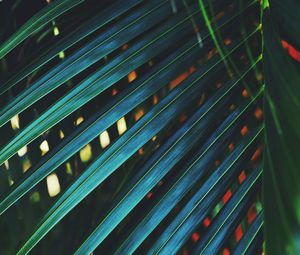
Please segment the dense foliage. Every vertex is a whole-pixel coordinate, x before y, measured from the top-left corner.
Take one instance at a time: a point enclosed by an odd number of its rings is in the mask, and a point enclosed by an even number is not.
[[[298,178],[299,159],[296,154],[299,142],[299,114],[298,62],[299,30],[297,12],[300,6],[291,0],[282,1],[230,0],[100,0],[2,0],[0,4],[0,216],[0,254],[178,254],[262,254],[264,238],[268,254],[297,254],[297,239],[299,217]],[[261,190],[263,177],[264,201],[262,202]],[[263,220],[265,223],[265,239],[263,235]],[[261,154],[265,149],[264,163]]]

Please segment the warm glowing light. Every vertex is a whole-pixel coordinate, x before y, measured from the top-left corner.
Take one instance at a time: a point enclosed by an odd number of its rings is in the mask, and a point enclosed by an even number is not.
[[[141,147],[138,151],[139,156],[140,155],[143,155],[144,153],[143,147],[142,149]]]
[[[118,92],[118,90],[117,89],[113,89],[112,92],[112,96],[115,96]]]
[[[242,92],[242,94],[244,97],[248,97],[249,95],[247,90],[245,88]]]
[[[59,132],[59,136],[62,140],[64,138],[64,134],[62,130],[60,130]]]
[[[242,136],[244,136],[248,133],[248,129],[247,126],[243,126],[243,127],[240,132]]]
[[[44,140],[40,145],[40,150],[42,151],[42,155],[46,154],[49,150],[49,146],[47,140]]]
[[[153,97],[153,103],[154,105],[158,103],[158,97],[159,96],[155,95]]]
[[[84,148],[80,150],[80,158],[82,162],[87,162],[91,159],[92,155],[92,149],[90,144],[87,144]]]
[[[144,115],[144,111],[143,108],[139,108],[141,109],[137,110],[137,112],[136,112],[134,117],[136,122],[137,121]]]
[[[254,114],[257,119],[261,119],[263,116],[263,112],[261,108],[258,108],[256,109]]]
[[[27,146],[22,147],[18,152],[18,155],[21,157],[25,155],[27,152]]]
[[[6,170],[10,169],[9,168],[9,163],[7,159],[4,163]]]
[[[104,131],[104,132],[100,134],[100,143],[102,148],[103,148],[107,147],[110,143],[110,140],[109,135],[107,131]]]
[[[84,118],[83,117],[79,117],[76,121],[75,124],[78,125],[84,121]]]
[[[128,81],[130,82],[134,81],[137,77],[137,75],[136,71],[133,71],[129,73],[128,76]]]
[[[119,135],[122,135],[127,129],[127,127],[125,117],[122,117],[121,119],[117,121],[117,127]]]
[[[48,193],[50,197],[53,197],[59,194],[61,190],[59,180],[56,174],[54,173],[50,175],[47,178],[47,185]]]
[[[19,123],[19,116],[18,115],[14,115],[16,116],[12,117],[11,122],[12,129],[15,130],[20,128]]]

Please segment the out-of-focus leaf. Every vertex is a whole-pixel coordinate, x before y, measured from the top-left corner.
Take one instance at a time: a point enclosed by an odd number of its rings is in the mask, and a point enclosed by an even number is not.
[[[283,48],[281,44],[281,36],[278,30],[278,25],[272,14],[273,2],[278,6],[279,1],[270,1],[270,5],[266,4],[263,14],[264,63],[265,79],[266,84],[265,99],[265,124],[266,128],[265,143],[264,194],[265,231],[266,245],[266,253],[274,255],[284,254],[291,255],[300,253],[300,170],[300,159],[299,155],[300,133],[300,82],[299,63],[293,60]],[[300,2],[294,1],[295,7],[288,8],[293,17],[299,16],[297,12],[300,6]],[[294,38],[299,38],[299,34],[292,34]]]

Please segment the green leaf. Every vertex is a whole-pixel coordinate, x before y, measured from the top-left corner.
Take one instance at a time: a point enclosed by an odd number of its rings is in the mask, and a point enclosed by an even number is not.
[[[263,211],[259,212],[259,213],[251,224],[251,225],[241,239],[235,248],[233,252],[233,255],[243,255],[249,252],[249,246],[251,250],[251,245],[252,245],[258,240],[262,239],[263,235]]]
[[[51,152],[33,169],[18,182],[15,184],[5,197],[0,202],[0,210],[1,214],[10,206],[39,182],[58,167],[62,163],[79,150],[86,144],[139,104],[164,85],[163,79],[171,78],[174,74],[171,67],[176,64],[180,58],[182,65],[178,65],[175,70],[180,71],[180,68],[184,66],[186,62],[185,58],[194,58],[198,55],[197,51],[201,54],[197,49],[198,41],[194,39],[173,54],[159,65],[147,76],[142,80],[137,82],[133,88],[122,94],[114,101],[113,101],[105,107],[89,121],[85,123],[71,136],[67,139],[62,141],[61,145]],[[27,136],[22,135],[24,131],[17,136],[15,148],[22,148],[18,143],[22,143],[22,137],[36,137],[35,131],[31,129]],[[215,58],[207,63],[208,67],[203,70],[203,75],[214,69],[215,66],[220,64],[221,60],[216,61]],[[230,54],[238,49],[243,44],[240,43],[231,48]],[[42,127],[41,122],[37,118],[38,128]],[[223,25],[228,23],[227,17],[224,21]],[[169,72],[168,76],[164,75],[165,70]],[[251,37],[253,34],[252,32],[245,40]],[[204,42],[208,35],[204,36]]]
[[[208,163],[212,161],[218,152],[227,148],[225,144],[232,136],[243,116],[248,107],[252,105],[253,101],[249,103],[233,112],[218,128],[206,143],[202,147],[202,148],[186,167],[179,179],[163,197],[139,225],[138,228],[131,232],[129,239],[119,248],[117,254],[132,254],[139,245],[171,210],[189,190],[205,173],[209,169],[205,169]],[[118,204],[101,223],[83,245],[84,247],[94,246],[94,242],[99,242],[107,235],[107,231],[112,230],[114,226],[118,224],[130,211],[153,187],[146,188],[145,180],[157,178],[157,183],[161,177],[155,171],[154,167],[149,174],[139,178],[136,184],[130,188],[129,192],[123,196]],[[247,148],[247,143],[243,143],[237,147],[230,157],[230,159],[238,159],[237,152]],[[166,164],[159,172],[170,170],[174,164]],[[165,160],[163,158],[155,159],[156,167],[159,167],[159,161]],[[181,158],[176,157],[172,162]],[[224,169],[223,164],[219,169]],[[215,179],[215,174],[211,177]],[[215,116],[214,112],[210,113]],[[207,125],[207,123],[202,122],[203,124]]]
[[[2,58],[30,36],[37,32],[50,22],[52,20],[61,15],[70,9],[78,5],[85,0],[61,0],[59,1],[55,1],[44,8],[29,20],[12,36],[5,42],[0,46],[0,60]]]
[[[299,85],[300,81],[299,64],[291,58],[281,45],[282,36],[279,31],[281,24],[276,22],[272,12],[273,4],[270,0],[270,8],[264,9],[263,18],[264,62],[264,67],[266,87],[265,96],[265,118],[266,130],[265,134],[264,187],[264,201],[266,250],[266,254],[299,254],[300,250],[299,243],[299,230],[300,222],[299,207],[300,187],[299,183],[300,177],[299,171],[300,165],[300,158],[298,154],[300,141],[300,131],[299,127],[300,123],[300,89]],[[295,16],[300,6],[299,3],[294,2],[295,7],[288,10]],[[293,38],[299,38],[299,34],[293,34]]]
[[[0,94],[2,94],[14,86],[23,79],[31,74],[39,68],[43,66],[59,54],[59,52],[64,51],[94,32],[99,29],[103,27],[110,22],[135,6],[143,0],[119,0],[108,8],[103,11],[96,16],[85,22],[79,27],[74,31],[69,34],[61,40],[56,43],[51,47],[48,48],[37,57],[25,66],[16,74],[9,78],[5,83],[0,85]],[[59,70],[60,68],[56,69]]]

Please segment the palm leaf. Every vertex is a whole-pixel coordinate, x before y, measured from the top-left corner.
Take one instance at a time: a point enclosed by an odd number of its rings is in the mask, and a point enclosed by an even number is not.
[[[291,27],[284,40],[298,46],[296,22],[298,18],[291,9],[291,1],[285,7],[278,1],[263,3],[261,11],[258,1],[246,0],[237,1],[227,0],[218,1],[172,0],[79,1],[64,0],[50,3],[21,25],[12,36],[4,39],[0,47],[1,71],[0,98],[0,126],[2,133],[0,151],[1,190],[0,207],[0,225],[8,235],[4,237],[3,252],[7,254],[53,254],[53,247],[57,247],[55,254],[220,254],[259,254],[262,250],[262,228],[264,221],[268,254],[287,254],[279,248],[289,246],[288,252],[296,250],[292,225],[297,219],[297,189],[284,193],[292,182],[296,188],[297,172],[292,170],[289,177],[279,171],[287,162],[290,169],[296,169],[298,162],[294,152],[298,135],[298,124],[292,117],[298,114],[298,89],[295,84],[298,80],[297,68],[280,46],[279,31]],[[265,206],[262,212],[260,194],[263,167],[264,173]],[[285,238],[271,227],[287,214],[286,222],[278,225]],[[262,140],[264,129],[266,133],[264,167],[261,161]],[[24,0],[20,0],[13,5],[8,5],[12,12],[19,9]],[[262,124],[262,109],[263,97],[265,101],[265,120]],[[288,148],[280,158],[276,147]],[[283,81],[290,83],[286,94],[281,85]],[[268,200],[276,187],[281,193]],[[262,77],[262,61],[266,77],[264,85]],[[283,19],[288,19],[281,26],[273,25]],[[16,241],[12,237],[14,233],[21,233]],[[285,197],[290,197],[289,203],[282,203]],[[279,214],[271,213],[275,205]],[[21,224],[8,225],[18,219]],[[276,72],[283,64],[283,72]],[[260,33],[263,26],[263,41]],[[274,16],[269,12],[274,8]],[[283,184],[276,182],[280,178]]]

